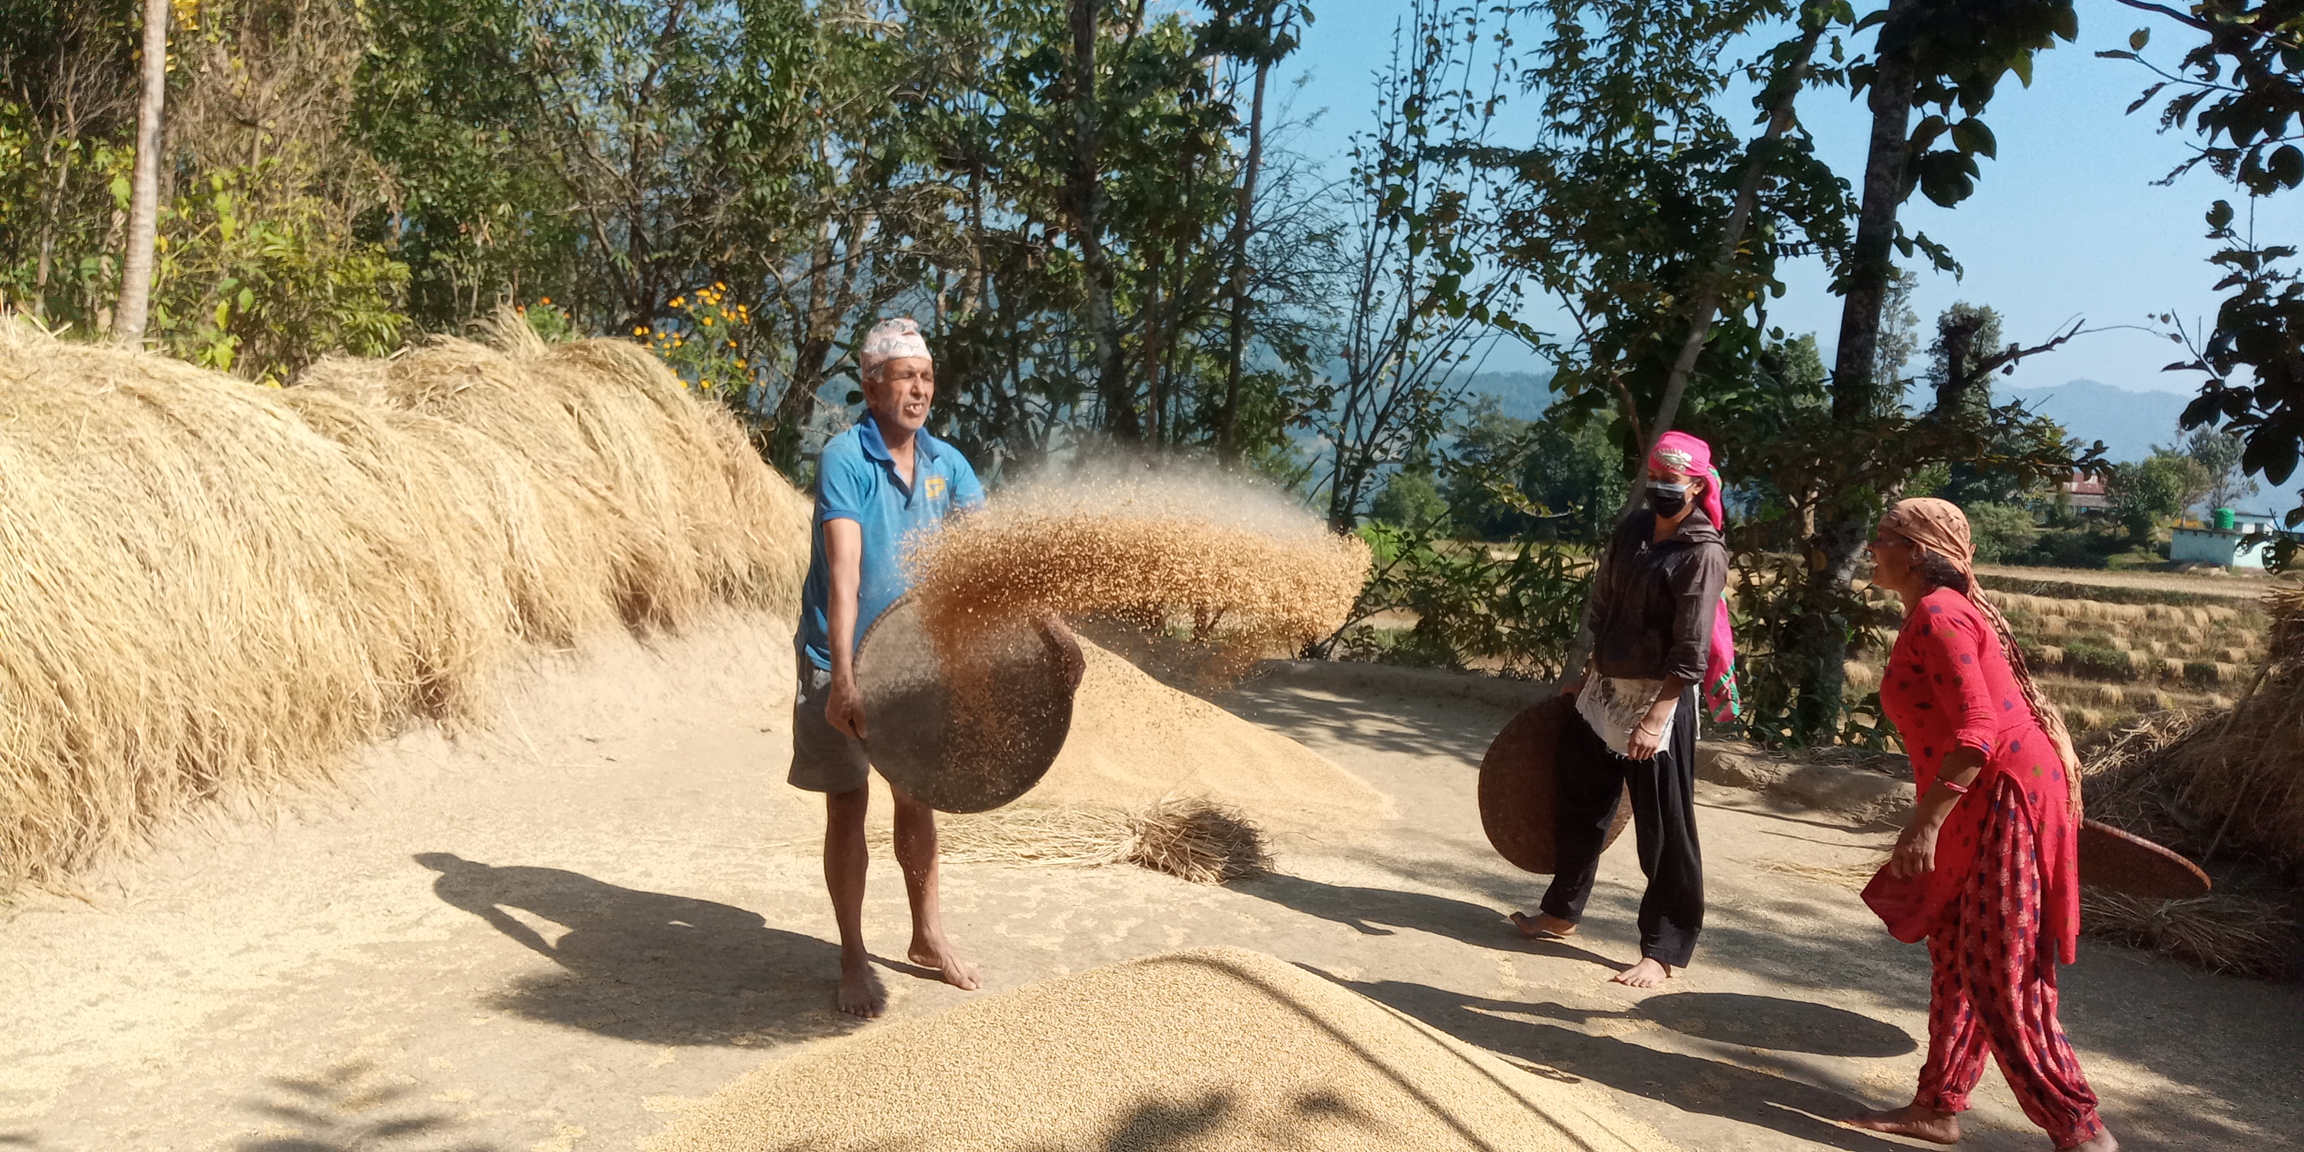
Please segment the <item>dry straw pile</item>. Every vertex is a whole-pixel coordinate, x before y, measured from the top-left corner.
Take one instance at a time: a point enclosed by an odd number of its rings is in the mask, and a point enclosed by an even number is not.
[[[1518,1152],[1663,1152],[1673,1147],[1646,1125],[1623,1114],[1593,1086],[1554,1070],[1538,1075],[1431,1029],[1327,979],[1258,952],[1212,947],[1152,956],[973,1000],[947,1013],[873,1028],[760,1068],[684,1114],[643,1147],[653,1152],[858,1152],[877,1150],[1108,1152],[1115,1149],[1270,1150],[1323,1149],[1329,1152],[1512,1149]]]
[[[1314,517],[1279,498],[1220,478],[1139,471],[1031,484],[1005,494],[990,507],[923,541],[911,557],[926,624],[942,652],[966,652],[976,634],[1007,621],[1052,611],[1068,616],[1113,616],[1131,619],[1156,632],[1188,620],[1194,640],[1216,643],[1233,655],[1233,673],[1272,651],[1290,651],[1333,630],[1345,619],[1365,582],[1371,554],[1359,538],[1331,533]]]
[[[2304,589],[2287,588],[2270,593],[2266,606],[2273,619],[2268,656],[2237,703],[2227,708],[2147,716],[2104,735],[2087,751],[2090,816],[2184,850],[2199,860],[2245,857],[2293,877],[2304,871]],[[2294,944],[2290,917],[2277,903],[2220,893],[2196,900],[2169,902],[2093,897],[2083,919],[2092,932],[2156,948],[2213,968],[2270,975],[2283,971]]]
[[[981,814],[946,816],[939,823],[940,857],[949,862],[1023,863],[1083,867],[1131,864],[1197,883],[1216,884],[1263,874],[1272,863],[1260,828],[1238,809],[1200,797],[1166,797],[1135,810],[1103,805],[1071,806],[1019,804]]]
[[[382,362],[325,362],[289,390],[260,387],[154,355],[58,341],[18,326],[0,330],[0,742],[0,896],[21,883],[52,881],[197,802],[319,781],[350,747],[419,720],[473,720],[485,715],[492,674],[526,646],[567,647],[597,628],[679,629],[718,603],[782,608],[794,596],[807,559],[806,502],[753,454],[732,417],[691,397],[660,363],[632,344],[597,340],[547,348],[516,320],[500,325],[495,347],[449,340]]]

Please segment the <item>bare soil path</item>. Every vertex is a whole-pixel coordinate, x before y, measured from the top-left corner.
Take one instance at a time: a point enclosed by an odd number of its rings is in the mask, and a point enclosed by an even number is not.
[[[421,732],[373,753],[345,797],[312,799],[277,821],[221,820],[179,834],[151,858],[90,879],[78,896],[36,896],[0,914],[0,1148],[68,1152],[231,1149],[240,1152],[550,1152],[627,1147],[760,1060],[857,1026],[830,1010],[835,951],[816,861],[802,850],[820,816],[786,786],[789,637],[772,623],[742,623],[647,650],[623,642],[540,676],[494,730],[454,744]],[[1604,861],[1586,936],[1572,945],[1523,943],[1501,917],[1541,891],[1487,848],[1471,804],[1476,758],[1509,709],[1475,695],[1296,677],[1252,683],[1229,706],[1319,750],[1395,797],[1400,819],[1382,832],[1284,838],[1275,875],[1219,889],[1142,871],[955,864],[947,872],[948,921],[995,989],[1186,945],[1241,944],[1300,964],[1547,1075],[1588,1079],[1687,1149],[1887,1148],[1915,1146],[1833,1126],[1831,1116],[1906,1100],[1924,1043],[1925,956],[1889,941],[1848,889],[1778,869],[1855,865],[1876,853],[1886,837],[1730,789],[1702,786],[1712,914],[1696,966],[1662,992],[1638,993],[1603,982],[1632,957],[1639,874],[1628,842]],[[2304,1119],[2304,988],[2216,977],[2136,953],[2089,944],[2064,977],[2065,1020],[2129,1148],[2292,1148]],[[902,964],[904,905],[892,862],[878,860],[866,915],[902,1016],[936,1012],[965,998]],[[1990,1072],[1965,1145],[1988,1151],[2046,1147]]]

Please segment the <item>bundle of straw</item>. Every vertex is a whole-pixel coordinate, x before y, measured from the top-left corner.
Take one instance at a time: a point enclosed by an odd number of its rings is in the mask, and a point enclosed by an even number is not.
[[[0,729],[0,896],[25,881],[51,882],[197,802],[324,780],[350,747],[420,720],[477,720],[485,714],[492,674],[525,645],[568,646],[598,627],[682,628],[716,602],[787,609],[807,563],[806,501],[763,465],[730,415],[697,401],[639,347],[601,340],[547,348],[517,321],[499,326],[497,348],[450,340],[389,361],[316,365],[310,386],[272,390],[149,354],[63,342],[22,326],[0,327]]]
[[[1197,883],[1215,884],[1258,875],[1269,869],[1270,859],[1261,829],[1238,810],[1200,797],[1166,797],[1133,812],[1113,807],[1012,806],[980,814],[945,818],[939,825],[940,858],[955,862],[1025,863],[1093,868],[1128,863]]]

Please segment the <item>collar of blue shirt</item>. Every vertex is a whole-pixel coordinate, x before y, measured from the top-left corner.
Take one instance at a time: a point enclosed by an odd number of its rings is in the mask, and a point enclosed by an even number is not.
[[[868,412],[857,424],[860,445],[868,458],[880,463],[892,465],[893,460],[874,416]],[[935,462],[943,450],[943,443],[923,428],[915,433],[916,459]]]

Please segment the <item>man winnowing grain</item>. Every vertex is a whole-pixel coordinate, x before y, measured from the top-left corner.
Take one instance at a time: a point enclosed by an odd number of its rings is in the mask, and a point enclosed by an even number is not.
[[[914,320],[897,318],[878,325],[868,335],[859,357],[868,416],[827,444],[820,458],[814,505],[811,565],[805,582],[796,645],[799,656],[791,785],[827,795],[824,867],[840,936],[841,973],[837,999],[840,1010],[869,1018],[883,1013],[887,996],[863,942],[861,918],[868,863],[865,829],[870,768],[864,744],[865,718],[853,668],[857,642],[873,621],[908,588],[899,550],[906,535],[934,527],[953,511],[981,505],[984,491],[970,464],[956,448],[931,436],[924,427],[934,391],[933,360]],[[979,987],[973,968],[954,951],[941,926],[934,810],[893,785],[895,851],[907,888],[914,930],[907,957],[963,990]]]

